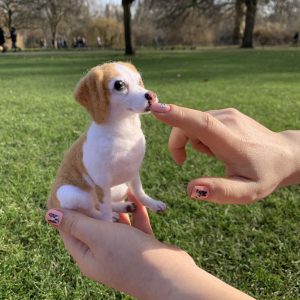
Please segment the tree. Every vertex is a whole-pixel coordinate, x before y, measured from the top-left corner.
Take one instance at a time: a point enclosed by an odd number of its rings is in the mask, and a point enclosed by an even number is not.
[[[124,28],[125,48],[125,55],[133,55],[134,53],[133,46],[132,48],[131,31],[131,9],[130,11],[131,5],[134,1],[135,0],[122,0],[122,3],[124,15]]]
[[[213,44],[215,41],[216,29],[223,15],[227,15],[227,10],[230,6],[228,0],[172,0],[167,1],[155,0],[144,0],[143,5],[148,5],[148,15],[144,15],[147,19],[151,18],[155,21],[151,22],[156,25],[156,30],[160,30],[160,38],[161,44],[184,45]]]
[[[52,44],[56,49],[57,31],[58,27],[62,20],[67,17],[73,15],[78,15],[84,3],[84,0],[63,0],[65,1],[57,0],[38,0],[39,4],[38,5],[43,17],[47,20],[51,31],[52,39]]]
[[[150,3],[150,7],[153,7],[157,8],[158,14],[158,19],[161,23],[164,19],[166,23],[171,23],[175,24],[179,21],[185,21],[192,14],[198,13],[200,15],[204,15],[213,18],[217,18],[219,13],[223,8],[223,7],[228,5],[228,1],[201,0],[171,0],[167,1],[155,0],[144,0]]]
[[[233,38],[232,38],[234,46],[235,45],[239,45],[242,35],[242,27],[244,18],[245,10],[245,5],[244,0],[236,0],[235,5],[235,16],[233,34]]]
[[[0,1],[0,7],[1,19],[5,20],[4,21],[4,25],[10,30],[12,26],[13,20],[13,18],[16,12],[16,1],[7,0],[4,0]]]
[[[0,20],[3,20],[4,26],[11,30],[12,27],[21,28],[29,28],[28,23],[31,19],[32,10],[29,8],[31,8],[30,1],[28,0],[0,0]]]
[[[253,34],[254,30],[256,13],[257,9],[257,4],[258,0],[245,0],[246,9],[245,24],[245,28],[242,43],[242,48],[253,48]]]
[[[87,40],[96,42],[98,36],[101,38],[101,46],[108,47],[113,47],[118,48],[123,47],[123,23],[111,17],[107,18],[108,17],[94,17],[90,22],[87,29]]]

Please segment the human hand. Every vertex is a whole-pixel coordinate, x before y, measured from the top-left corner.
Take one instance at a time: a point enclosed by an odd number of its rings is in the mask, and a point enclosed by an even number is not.
[[[149,216],[147,210],[147,208],[141,203],[139,199],[134,196],[130,190],[129,189],[128,196],[128,200],[131,202],[135,203],[136,207],[136,211],[132,212],[132,216],[131,221],[128,215],[129,214],[121,213],[120,216],[119,222],[125,224],[130,225],[138,229],[147,234],[153,235],[153,231],[150,222]]]
[[[157,299],[161,296],[165,299],[182,299],[181,295],[193,293],[194,288],[189,289],[190,280],[184,286],[187,291],[183,290],[182,284],[183,278],[188,278],[188,273],[197,273],[198,269],[191,257],[185,252],[175,247],[163,244],[153,237],[148,215],[145,207],[135,198],[130,193],[129,200],[135,202],[137,209],[131,221],[125,214],[121,216],[121,223],[114,223],[96,220],[75,211],[60,209],[50,209],[46,215],[46,220],[49,224],[58,229],[63,240],[65,247],[74,259],[83,274],[91,279],[129,294],[139,299]],[[172,288],[173,292],[170,294],[170,289],[176,281],[177,288]],[[178,269],[182,268],[182,273],[178,276]],[[179,298],[172,293],[177,293]],[[133,226],[128,226],[131,222]]]
[[[199,268],[187,253],[175,247],[161,243],[152,236],[136,228],[124,224],[107,222],[94,219],[75,211],[59,209],[60,210],[50,209],[46,215],[46,221],[53,226],[58,229],[63,240],[66,248],[76,262],[83,274],[91,279],[143,300],[157,299],[174,300],[188,299],[192,300],[203,299],[218,299],[231,300],[254,299],[228,285],[210,274]],[[147,226],[144,217],[140,216],[143,226]],[[127,217],[124,222],[128,223]]]
[[[299,156],[299,146],[292,142],[295,134],[299,137],[299,132],[286,131],[277,133],[268,129],[249,117],[234,109],[226,109],[203,112],[173,105],[162,105],[158,103],[152,105],[151,110],[154,116],[160,121],[173,127],[169,140],[169,149],[173,158],[178,164],[182,164],[186,158],[185,146],[189,143],[198,151],[215,157],[223,162],[225,166],[226,177],[222,178],[212,177],[205,177],[194,179],[188,184],[187,191],[190,196],[197,199],[226,204],[234,203],[239,204],[251,203],[265,197],[279,187],[300,182],[300,163],[295,158],[295,152]]]
[[[101,225],[102,227],[111,224],[111,223],[102,222],[99,224],[92,219],[85,216],[74,211],[60,209],[54,213],[60,220],[62,216],[64,216],[64,220],[63,224],[51,222],[52,218],[48,215],[52,213],[51,209],[46,216],[46,221],[50,224],[58,228],[66,248],[76,261],[82,271],[86,276],[95,280],[101,281],[101,274],[96,273],[99,270],[101,273],[102,267],[95,271],[96,264],[98,266],[97,257],[93,256],[92,250],[93,246],[99,246],[103,249],[103,244],[95,241],[102,236],[102,238],[109,235],[109,231],[104,234],[100,234],[103,230],[103,228],[97,228]],[[153,233],[148,214],[146,209],[136,197],[129,191],[128,196],[129,200],[135,203],[137,209],[132,214],[131,220],[128,215],[124,213],[120,214],[120,223],[129,225],[152,237]],[[129,239],[123,242],[127,244],[134,242]],[[97,253],[101,256],[101,249],[97,249]],[[126,226],[126,229],[132,230],[132,228]],[[116,238],[115,234],[113,234],[114,238]],[[128,261],[128,259],[124,259],[124,261]],[[114,228],[109,229],[114,231]],[[116,235],[119,236],[120,232]]]

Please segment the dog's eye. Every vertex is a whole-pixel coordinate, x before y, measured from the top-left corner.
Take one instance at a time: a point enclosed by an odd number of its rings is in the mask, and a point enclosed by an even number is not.
[[[119,80],[114,83],[114,88],[118,91],[122,91],[126,88],[126,84],[121,80]]]

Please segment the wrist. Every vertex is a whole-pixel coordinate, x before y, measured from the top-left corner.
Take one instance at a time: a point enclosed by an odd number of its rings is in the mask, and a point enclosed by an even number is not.
[[[185,252],[181,250],[163,245],[163,249],[157,249],[146,254],[145,258],[152,269],[152,280],[147,283],[147,294],[143,297],[137,299],[143,300],[154,299],[175,300],[190,299],[188,300],[209,299],[240,300],[249,300],[253,298],[236,289],[203,270],[198,267],[190,256]]]
[[[280,187],[283,187],[300,183],[300,131],[293,130],[289,130],[287,131],[280,132],[281,137],[282,136],[284,144],[285,145],[287,150],[286,153],[286,157],[282,159],[284,159],[283,163],[285,163],[289,165],[289,171],[288,175],[284,178],[280,184]]]
[[[144,254],[144,258],[152,274],[151,279],[147,284],[147,289],[145,297],[139,298],[143,300],[150,299],[180,300],[178,299],[199,299],[199,289],[191,286],[194,280],[192,277],[199,269],[195,264],[191,257],[185,252],[177,248],[161,244],[162,248],[158,249],[146,251]]]

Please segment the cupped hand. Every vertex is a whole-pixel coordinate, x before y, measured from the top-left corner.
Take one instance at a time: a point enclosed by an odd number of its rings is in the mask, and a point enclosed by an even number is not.
[[[82,273],[89,278],[93,280],[127,293],[139,299],[157,299],[162,294],[164,299],[178,299],[175,297],[167,298],[169,291],[170,280],[175,281],[181,280],[176,273],[179,268],[198,273],[198,269],[193,260],[187,253],[175,247],[164,244],[154,238],[146,209],[139,201],[130,194],[128,199],[136,203],[137,209],[133,214],[132,221],[125,215],[121,216],[121,223],[115,223],[97,220],[75,211],[62,209],[50,209],[46,214],[46,221],[58,230],[63,240],[65,247],[76,262]],[[172,289],[179,295],[180,284]],[[168,262],[171,256],[172,263]]]

